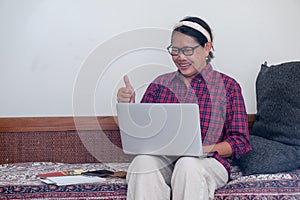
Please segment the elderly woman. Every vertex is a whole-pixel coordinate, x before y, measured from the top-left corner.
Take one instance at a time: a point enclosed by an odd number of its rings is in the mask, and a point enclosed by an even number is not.
[[[174,72],[161,75],[154,80],[148,87],[141,101],[143,103],[195,103],[199,104],[201,130],[202,134],[203,148],[204,152],[209,153],[207,157],[180,157],[175,160],[170,157],[165,156],[137,155],[130,165],[127,176],[128,188],[127,199],[133,199],[166,200],[175,199],[182,200],[213,199],[215,190],[219,187],[223,186],[227,183],[230,172],[230,160],[239,158],[251,149],[249,142],[247,116],[243,98],[239,84],[232,78],[213,69],[210,62],[213,57],[212,49],[213,47],[213,39],[211,30],[207,23],[201,19],[196,17],[187,17],[176,24],[172,33],[170,46],[167,48],[178,70]],[[127,76],[124,76],[125,87],[120,88],[118,92],[118,102],[135,102],[135,94]]]

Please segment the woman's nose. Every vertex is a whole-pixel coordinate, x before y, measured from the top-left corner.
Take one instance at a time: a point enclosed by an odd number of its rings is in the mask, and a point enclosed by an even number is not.
[[[185,59],[186,58],[182,51],[180,51],[177,57],[179,58],[177,59]]]

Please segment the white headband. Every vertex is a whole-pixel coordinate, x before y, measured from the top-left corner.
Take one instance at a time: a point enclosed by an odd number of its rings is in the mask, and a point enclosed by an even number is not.
[[[203,34],[206,38],[208,42],[211,42],[211,39],[210,35],[207,30],[202,27],[202,26],[197,23],[189,21],[183,21],[178,23],[177,23],[174,28],[175,29],[184,25],[185,26],[192,28],[198,31]]]

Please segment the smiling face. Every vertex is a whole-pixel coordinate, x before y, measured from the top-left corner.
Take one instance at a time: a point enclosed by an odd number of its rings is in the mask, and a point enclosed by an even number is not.
[[[194,76],[195,76],[207,65],[206,58],[208,55],[211,48],[211,43],[207,42],[204,47],[200,46],[200,47],[194,49],[194,51],[193,55],[189,56],[184,55],[181,51],[177,56],[172,56],[173,61],[184,77],[190,82]],[[200,44],[192,37],[176,31],[174,31],[172,35],[172,40],[171,42],[173,47],[181,48],[188,47],[194,47]]]

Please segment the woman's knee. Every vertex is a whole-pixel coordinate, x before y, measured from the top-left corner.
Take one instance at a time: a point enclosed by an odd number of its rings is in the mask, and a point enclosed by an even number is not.
[[[183,157],[179,159],[178,159],[175,165],[175,170],[186,171],[192,171],[201,169],[201,163],[199,159],[194,157]]]
[[[166,163],[162,158],[158,156],[146,155],[137,155],[133,160],[128,170],[129,172],[142,173],[150,173],[165,167]]]

